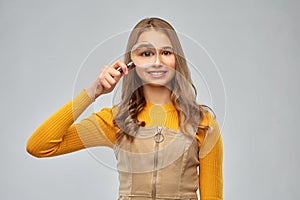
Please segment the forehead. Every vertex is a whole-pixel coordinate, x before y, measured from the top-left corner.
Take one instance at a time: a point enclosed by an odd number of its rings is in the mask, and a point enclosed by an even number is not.
[[[172,44],[170,40],[166,34],[164,32],[155,30],[148,30],[144,32],[139,36],[137,43],[142,42],[148,42],[155,46],[157,48],[164,47],[169,46],[167,47],[172,47]]]

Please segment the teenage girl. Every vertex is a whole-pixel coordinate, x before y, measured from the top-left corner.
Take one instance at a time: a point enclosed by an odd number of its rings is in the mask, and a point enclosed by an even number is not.
[[[124,62],[118,61],[109,66],[104,66],[95,81],[47,119],[36,129],[27,142],[27,152],[36,157],[47,157],[60,155],[91,147],[106,146],[113,148],[116,156],[120,182],[119,195],[119,200],[166,199],[198,199],[197,190],[199,190],[201,200],[223,200],[223,177],[222,173],[223,151],[221,134],[214,114],[207,106],[197,104],[196,99],[196,91],[193,85],[180,42],[174,28],[167,22],[158,18],[147,18],[140,21],[134,28],[129,37]],[[122,96],[119,104],[111,108],[104,108],[78,123],[74,123],[81,113],[100,96],[112,91],[122,77]]]

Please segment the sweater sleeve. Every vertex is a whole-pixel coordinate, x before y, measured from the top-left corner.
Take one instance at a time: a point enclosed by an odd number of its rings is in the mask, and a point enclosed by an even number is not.
[[[209,114],[204,122],[210,125],[212,131],[205,134],[200,134],[198,137],[198,142],[200,147],[199,156],[200,163],[199,172],[199,187],[201,200],[223,200],[223,170],[222,166],[223,162],[223,148],[222,139],[217,121],[216,119]]]
[[[109,108],[104,109],[97,113],[95,113],[77,123],[73,123],[93,101],[87,94],[85,90],[80,93],[74,99],[63,106],[42,123],[33,133],[28,140],[26,148],[28,153],[36,157],[50,157],[77,151],[88,147],[101,146],[105,146],[112,147],[115,139],[114,137],[116,129],[112,122],[112,115]],[[109,137],[106,136],[107,133]]]

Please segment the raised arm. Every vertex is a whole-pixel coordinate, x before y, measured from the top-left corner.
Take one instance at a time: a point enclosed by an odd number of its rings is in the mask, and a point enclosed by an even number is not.
[[[77,129],[75,125],[73,125],[74,121],[93,101],[87,94],[84,90],[78,95],[74,99],[63,106],[42,123],[33,133],[27,142],[27,151],[32,155],[38,157],[45,157],[54,156],[85,148],[78,134]],[[73,104],[75,106],[73,109]]]
[[[114,141],[114,134],[116,130],[115,126],[113,124],[113,118],[110,109],[104,109],[98,113],[93,114],[89,117],[76,124],[73,123],[87,107],[98,97],[103,94],[110,92],[115,86],[123,74],[116,70],[120,66],[125,73],[127,72],[127,68],[125,64],[118,61],[113,64],[114,65],[104,67],[98,77],[88,89],[84,90],[71,101],[66,104],[58,110],[47,119],[36,129],[27,142],[26,150],[32,155],[36,157],[46,157],[55,156],[76,151],[84,148],[96,146],[112,146]]]

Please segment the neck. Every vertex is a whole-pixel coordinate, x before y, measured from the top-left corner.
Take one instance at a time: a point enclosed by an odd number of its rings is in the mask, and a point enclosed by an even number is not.
[[[144,85],[143,88],[144,96],[147,102],[148,101],[149,101],[154,104],[158,104],[160,105],[167,104],[171,103],[171,93],[170,89],[163,86],[158,86]]]

